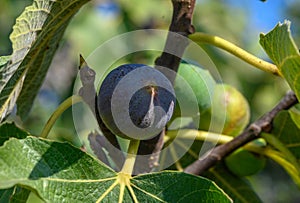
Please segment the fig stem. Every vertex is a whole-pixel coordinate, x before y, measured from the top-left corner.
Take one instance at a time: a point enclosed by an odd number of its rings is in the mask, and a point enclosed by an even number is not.
[[[204,141],[204,140],[209,141],[214,143],[223,144],[228,142],[232,140],[234,138],[231,136],[205,131],[190,129],[181,129],[179,134],[180,138],[184,139],[188,139]],[[169,140],[166,139],[175,138],[178,134],[178,130],[170,130],[167,132],[167,136],[165,136],[165,142]]]
[[[121,171],[119,172],[127,174],[132,174],[134,167],[135,162],[140,142],[140,140],[130,140],[129,147],[128,147],[126,159],[123,166]]]
[[[263,71],[271,73],[278,76],[282,76],[276,65],[275,65],[257,57],[248,52],[232,43],[220,37],[200,32],[199,32],[189,35],[189,38],[193,41],[199,44],[204,43],[210,44],[217,47],[222,49],[230,53],[244,61]]]
[[[81,96],[76,95],[72,95],[72,96],[63,101],[53,113],[50,118],[49,118],[40,135],[40,137],[44,138],[48,138],[47,137],[54,124],[61,114],[66,110],[73,105],[82,101],[83,101]]]

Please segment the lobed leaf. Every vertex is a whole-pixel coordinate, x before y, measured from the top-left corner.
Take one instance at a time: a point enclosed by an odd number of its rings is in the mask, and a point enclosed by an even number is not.
[[[30,110],[34,99],[44,79],[58,45],[69,22],[74,15],[88,0],[59,0],[55,1],[47,0],[35,0],[32,5],[27,7],[23,13],[17,18],[16,23],[13,28],[13,32],[10,36],[13,48],[13,52],[11,56],[11,61],[1,72],[0,91],[0,122],[10,113],[16,102],[18,105],[18,113],[21,117],[25,117]]]
[[[46,201],[51,202],[117,202],[122,199],[125,202],[133,202],[136,200],[142,202],[231,202],[226,194],[212,182],[207,179],[183,173],[169,171],[131,177],[128,179],[129,183],[121,179],[127,176],[121,173],[116,173],[100,162],[78,149],[66,143],[60,143],[30,136],[21,140],[12,138],[3,145],[0,149],[0,189],[9,188],[17,184],[30,188]]]
[[[32,188],[45,200],[51,202],[79,202],[95,202],[104,190],[105,191],[116,178],[116,173],[88,155],[80,150],[68,144],[64,143],[53,142],[28,136],[26,139],[18,140],[13,138],[6,142],[0,149],[0,188],[4,189],[19,184]]]
[[[300,99],[300,57],[299,50],[294,41],[291,35],[290,28],[290,22],[286,20],[283,24],[279,23],[273,30],[266,34],[260,34],[260,43],[268,55],[271,59],[277,66],[280,71],[292,89],[295,93],[298,99]]]

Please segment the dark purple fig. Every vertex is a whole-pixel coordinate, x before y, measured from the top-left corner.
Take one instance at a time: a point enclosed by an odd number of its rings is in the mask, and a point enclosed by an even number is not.
[[[102,82],[97,100],[97,107],[101,118],[108,129],[116,135],[129,139],[138,139],[142,140],[149,139],[157,135],[164,127],[170,119],[173,113],[173,109],[175,104],[175,96],[173,87],[168,78],[159,71],[143,64],[125,64],[127,65],[122,65],[110,72]]]

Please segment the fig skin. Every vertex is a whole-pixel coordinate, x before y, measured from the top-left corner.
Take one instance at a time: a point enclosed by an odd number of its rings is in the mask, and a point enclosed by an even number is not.
[[[238,135],[242,132],[249,122],[250,118],[250,110],[249,105],[247,101],[243,95],[236,89],[233,87],[229,85],[224,84],[221,86],[217,85],[215,91],[214,101],[218,103],[212,105],[217,108],[216,109],[216,115],[221,115],[217,113],[222,111],[218,109],[218,107],[227,109],[226,110],[226,118],[224,127],[222,133],[225,134],[233,136],[237,136]]]
[[[100,117],[107,128],[116,135],[126,139],[138,139],[143,140],[152,138],[162,131],[172,115],[176,99],[173,87],[168,78],[159,71],[143,64],[124,64],[111,71],[105,78],[102,83],[97,98],[97,106]],[[115,119],[119,122],[123,122],[125,129],[119,126]],[[114,115],[112,107],[116,109]],[[126,126],[127,122],[131,125]],[[125,103],[128,99],[128,105]],[[139,81],[136,83],[132,81]]]
[[[236,136],[240,134],[245,128],[249,122],[250,118],[250,108],[248,103],[245,97],[235,88],[227,84],[218,84],[215,86],[211,109],[201,115],[200,120],[199,129],[204,130],[209,130],[218,133],[220,133],[232,136]],[[210,129],[211,122],[214,122],[214,125]]]
[[[174,111],[174,117],[192,117],[199,116],[199,113],[203,113],[211,107],[211,101],[213,93],[214,88],[216,84],[215,80],[214,80],[209,71],[202,68],[198,65],[193,63],[189,63],[182,61],[179,66],[177,74],[179,75],[175,78],[174,87],[175,92],[177,98],[181,98],[184,103],[180,105],[178,101]],[[193,94],[193,96],[190,95]]]

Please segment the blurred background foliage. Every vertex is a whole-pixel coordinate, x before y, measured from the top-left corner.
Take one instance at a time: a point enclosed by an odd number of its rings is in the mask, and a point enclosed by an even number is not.
[[[94,0],[84,6],[74,18],[67,30],[50,68],[45,81],[35,102],[29,117],[22,125],[34,135],[38,135],[51,114],[63,100],[73,94],[74,81],[77,76],[79,53],[86,57],[102,43],[117,35],[139,29],[168,29],[171,18],[172,10],[171,2],[167,0]],[[254,54],[268,60],[258,41],[260,32],[268,33],[277,23],[288,19],[292,21],[292,33],[298,46],[300,46],[300,2],[296,0],[285,1],[281,0],[262,2],[255,0],[240,1],[236,0],[225,0],[221,1],[199,0],[196,7],[193,22],[196,30],[220,36],[236,44]],[[210,46],[203,46],[217,67],[223,82],[234,86],[245,95],[251,107],[251,121],[255,120],[272,107],[284,95],[288,88],[285,82],[281,79],[256,69],[226,53]],[[272,162],[270,162],[264,171],[248,180],[254,184],[254,188],[265,202],[300,202],[299,191],[284,171]],[[32,0],[0,0],[0,55],[10,55],[12,51],[9,36],[16,18],[27,5],[31,4]],[[60,140],[67,140],[78,146],[82,145],[73,126],[72,113],[69,109],[58,121],[51,132],[51,137]],[[123,63],[137,63],[141,62],[151,64],[159,53],[144,53],[132,54],[120,61]],[[201,57],[192,59],[201,62]],[[215,78],[221,83],[220,78]],[[98,62],[101,63],[101,55]]]

